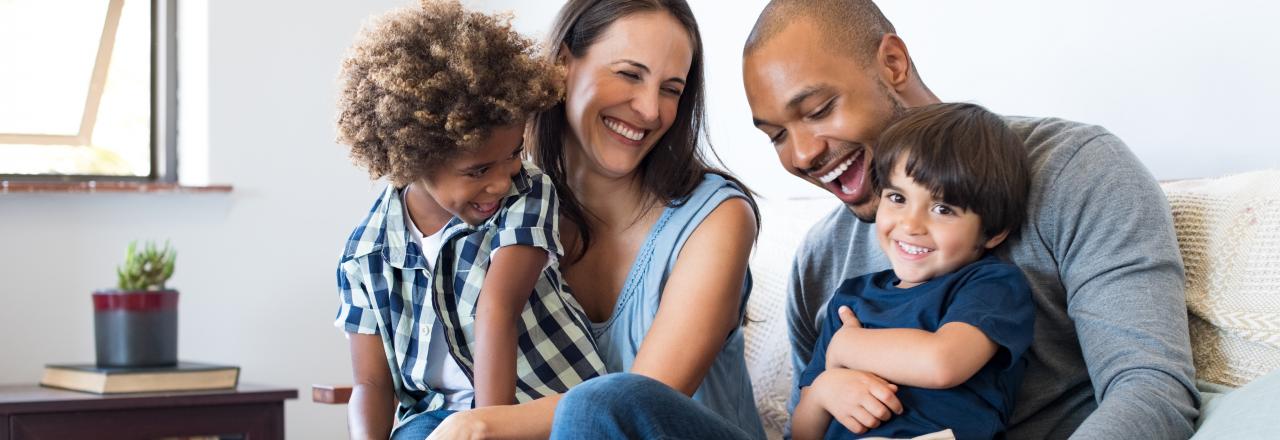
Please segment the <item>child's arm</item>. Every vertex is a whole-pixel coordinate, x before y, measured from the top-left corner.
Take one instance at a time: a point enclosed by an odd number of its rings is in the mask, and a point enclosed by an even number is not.
[[[863,329],[850,309],[842,306],[838,312],[843,325],[833,337],[827,352],[827,368],[845,368],[872,372],[891,382],[924,388],[941,389],[953,387],[965,382],[984,366],[996,353],[998,346],[979,329],[969,324],[958,322],[947,323],[935,332],[913,329]]]
[[[474,367],[475,407],[514,404],[516,382],[515,367],[517,348],[517,321],[549,257],[546,249],[529,246],[515,245],[502,247],[494,251],[477,303],[475,326],[476,348]]]
[[[901,403],[896,396],[897,386],[871,373],[837,368],[822,372],[811,385],[801,389],[801,395],[792,418],[792,436],[798,440],[823,438],[833,418],[851,432],[862,434],[903,411]]]
[[[381,338],[378,334],[349,333],[354,383],[352,393],[348,403],[348,415],[349,437],[355,439],[384,439],[390,436],[394,418],[394,410],[396,406],[392,380]]]
[[[791,431],[794,440],[802,440],[819,439],[823,437],[832,417],[818,402],[810,387],[805,387],[800,390],[800,397],[791,420]]]

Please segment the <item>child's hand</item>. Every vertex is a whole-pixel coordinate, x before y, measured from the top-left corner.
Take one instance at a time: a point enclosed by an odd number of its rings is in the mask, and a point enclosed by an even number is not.
[[[838,310],[838,314],[842,322],[842,330],[846,328],[853,328],[858,329],[862,328],[860,322],[855,315],[849,306],[841,306]]]
[[[863,329],[861,324],[849,306],[840,306],[838,313],[842,323],[841,327],[834,333],[828,345],[828,353],[831,353],[830,347],[843,343],[840,341],[855,337],[857,332]],[[827,369],[840,368],[849,368],[849,366],[839,363],[836,356],[827,355],[826,366]]]
[[[896,394],[898,387],[871,373],[855,370],[837,368],[826,370],[817,377],[809,389],[815,393],[821,407],[846,428],[852,432],[861,434],[902,413],[903,407]]]

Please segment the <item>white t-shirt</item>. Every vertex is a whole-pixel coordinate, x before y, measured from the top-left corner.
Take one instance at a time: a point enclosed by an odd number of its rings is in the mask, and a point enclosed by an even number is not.
[[[438,316],[433,322],[426,363],[425,382],[431,389],[439,391],[444,397],[444,409],[453,410],[466,410],[471,408],[474,397],[474,387],[453,357],[449,353],[441,321]],[[427,261],[428,271],[435,265],[435,260],[441,248],[444,229],[443,227],[429,236],[425,236],[412,221],[409,215],[407,201],[402,197],[402,206],[404,206],[404,219],[412,240],[421,248]]]

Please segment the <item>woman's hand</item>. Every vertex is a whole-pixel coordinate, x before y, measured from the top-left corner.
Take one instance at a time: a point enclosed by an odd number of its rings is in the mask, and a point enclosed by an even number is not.
[[[483,439],[492,438],[487,429],[490,425],[485,418],[485,411],[496,407],[486,407],[458,412],[446,417],[438,427],[428,436],[426,440]]]
[[[484,407],[459,412],[446,417],[427,439],[431,440],[478,439],[545,439],[549,436],[555,409],[562,395],[556,394],[520,404]]]

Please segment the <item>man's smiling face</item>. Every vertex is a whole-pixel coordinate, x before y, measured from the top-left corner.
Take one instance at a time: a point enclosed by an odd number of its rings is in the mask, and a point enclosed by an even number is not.
[[[854,55],[822,41],[824,33],[810,22],[802,19],[792,23],[744,57],[744,84],[756,127],[769,136],[781,163],[789,172],[835,195],[859,218],[865,221],[874,221],[878,197],[872,193],[872,180],[869,175],[874,143],[880,133],[904,108],[880,79],[875,67],[862,62]]]

